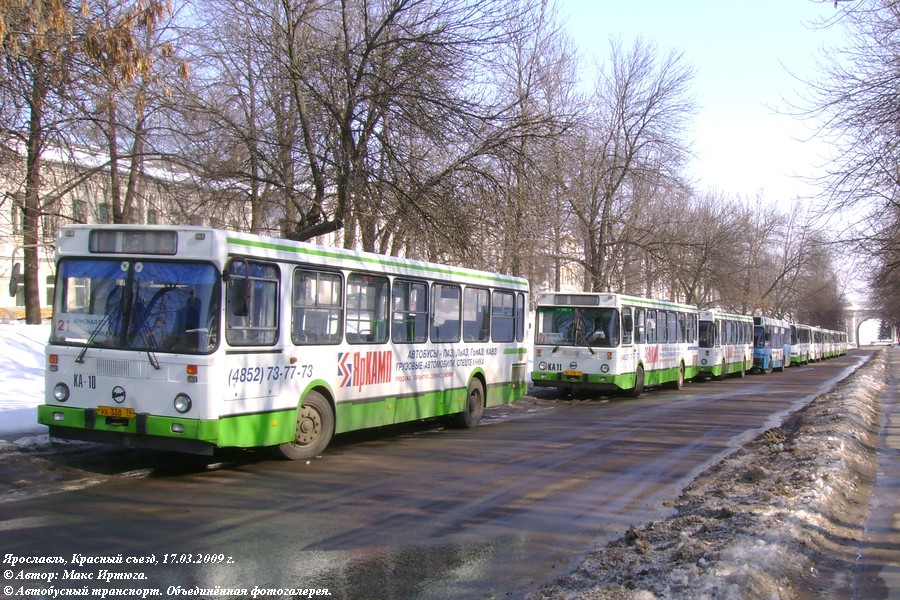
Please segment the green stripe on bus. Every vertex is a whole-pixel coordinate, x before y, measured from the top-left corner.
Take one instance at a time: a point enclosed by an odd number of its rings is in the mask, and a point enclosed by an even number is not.
[[[147,415],[144,433],[137,430],[137,419],[131,419],[125,424],[107,424],[106,418],[97,418],[92,428],[86,426],[86,409],[41,404],[38,408],[38,423],[91,431],[101,431],[127,435],[174,439],[198,440],[222,447],[253,447],[270,446],[293,441],[296,427],[296,409],[290,409],[223,417],[217,420],[201,420]],[[387,397],[365,402],[341,402],[336,407],[336,433],[400,423],[459,413],[465,408],[466,388],[454,388],[405,397]],[[487,391],[486,405],[491,406],[512,403],[526,393],[527,387],[524,380],[493,385]],[[184,431],[178,433],[172,432],[172,424],[178,424]],[[61,414],[61,418],[53,419],[53,413]]]
[[[527,354],[528,350],[524,348],[510,348],[504,349],[504,355],[520,355]]]
[[[534,371],[531,378],[535,382],[543,382],[561,387],[581,387],[588,388],[595,386],[607,388],[614,386],[622,390],[630,390],[634,388],[635,382],[635,372],[614,375],[592,374],[586,374],[586,378],[570,379],[560,376],[558,372],[548,371]],[[654,386],[676,381],[678,371],[678,366],[669,368],[645,371],[644,386]],[[700,371],[698,367],[686,365],[684,376],[685,380],[695,377]]]
[[[526,287],[527,283],[523,279],[514,277],[488,273],[461,271],[445,265],[433,265],[405,262],[375,255],[364,255],[353,253],[344,253],[332,250],[323,250],[318,248],[298,247],[277,243],[228,237],[226,241],[232,244],[294,253],[322,258],[352,260],[382,266],[400,267],[448,277],[462,276],[482,280]]]

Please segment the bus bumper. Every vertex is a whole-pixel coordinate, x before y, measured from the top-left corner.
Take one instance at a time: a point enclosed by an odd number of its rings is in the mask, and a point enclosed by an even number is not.
[[[51,438],[103,443],[129,447],[173,451],[205,455],[211,455],[216,445],[218,424],[214,422],[137,414],[134,419],[116,419],[97,416],[96,410],[43,405],[38,407],[38,422],[48,426]]]
[[[584,374],[573,376],[561,372],[543,371],[533,371],[532,376],[532,385],[539,387],[555,387],[613,392],[621,391],[630,388],[625,387],[627,376]],[[633,373],[630,377],[630,386],[634,386],[634,376]]]

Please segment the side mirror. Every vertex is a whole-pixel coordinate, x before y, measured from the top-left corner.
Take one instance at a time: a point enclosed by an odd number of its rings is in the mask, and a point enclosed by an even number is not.
[[[19,287],[21,280],[21,263],[16,262],[18,263],[14,263],[9,282],[9,292],[11,297],[15,297],[17,295]]]

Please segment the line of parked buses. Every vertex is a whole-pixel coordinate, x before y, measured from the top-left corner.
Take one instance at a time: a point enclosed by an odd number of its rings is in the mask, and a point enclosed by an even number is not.
[[[847,333],[765,316],[747,316],[716,310],[702,310],[690,305],[610,293],[551,293],[536,294],[535,337],[532,383],[536,386],[550,386],[568,390],[591,390],[639,396],[646,386],[661,385],[680,389],[686,379],[723,378],[728,375],[744,376],[748,372],[770,373],[794,365],[802,365],[846,354],[849,346]]]
[[[526,393],[530,358],[534,385],[617,391],[635,396],[651,385],[683,386],[685,379],[769,371],[845,353],[847,334],[773,319],[706,311],[688,305],[607,293],[537,294],[534,337],[528,334],[529,283],[521,277],[204,227],[124,225],[72,225],[61,228],[56,244],[53,326],[46,350],[45,403],[38,408],[38,422],[48,426],[51,437],[206,454],[223,447],[272,447],[287,459],[306,460],[323,452],[335,434],[439,416],[460,427],[476,427],[485,408],[515,401]]]

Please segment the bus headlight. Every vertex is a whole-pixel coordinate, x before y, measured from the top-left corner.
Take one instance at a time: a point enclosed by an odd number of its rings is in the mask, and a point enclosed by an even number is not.
[[[187,413],[191,409],[192,405],[192,401],[189,395],[183,393],[179,393],[174,400],[174,406],[177,411],[182,414]]]
[[[609,371],[609,365],[607,364],[602,364],[600,367],[600,371],[603,373],[608,373]]]
[[[67,386],[63,383],[57,383],[53,390],[53,397],[59,402],[64,402],[68,400],[69,396],[69,390]]]
[[[701,359],[701,365],[705,365],[707,364],[707,360],[705,358]]]
[[[546,362],[542,362],[537,366],[539,366],[539,370],[546,370],[547,366],[547,364]]]

